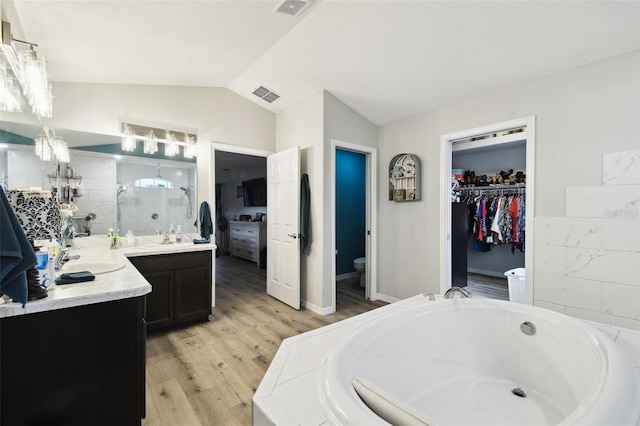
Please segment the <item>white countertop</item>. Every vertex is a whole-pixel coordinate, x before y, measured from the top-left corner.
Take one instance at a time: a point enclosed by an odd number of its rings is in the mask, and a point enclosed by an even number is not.
[[[151,286],[127,258],[131,257],[199,251],[214,250],[216,246],[210,243],[204,244],[192,244],[191,239],[187,242],[171,244],[160,244],[159,236],[136,237],[136,245],[132,247],[123,247],[111,250],[106,236],[94,236],[74,239],[69,255],[79,255],[82,262],[99,261],[108,261],[123,262],[124,268],[104,274],[97,274],[93,281],[49,287],[48,297],[38,300],[26,302],[24,309],[20,303],[12,302],[0,304],[0,318],[8,317],[109,301],[141,296],[151,292]],[[125,238],[121,238],[121,245],[126,244]],[[56,275],[65,272],[64,266]],[[76,260],[69,260],[68,265],[72,264]]]

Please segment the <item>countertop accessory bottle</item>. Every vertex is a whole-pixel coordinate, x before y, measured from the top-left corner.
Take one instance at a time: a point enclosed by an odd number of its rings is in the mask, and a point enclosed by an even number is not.
[[[175,232],[174,225],[172,224],[170,224],[169,235],[169,239],[170,243],[174,243],[175,241]]]
[[[135,237],[132,232],[132,230],[128,230],[127,234],[126,235],[126,243],[128,247],[132,247],[135,246]]]

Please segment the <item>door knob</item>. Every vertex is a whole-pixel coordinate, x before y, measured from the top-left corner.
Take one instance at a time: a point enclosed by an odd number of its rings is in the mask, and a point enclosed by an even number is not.
[[[295,234],[287,234],[288,236],[294,239],[297,239],[297,235]]]

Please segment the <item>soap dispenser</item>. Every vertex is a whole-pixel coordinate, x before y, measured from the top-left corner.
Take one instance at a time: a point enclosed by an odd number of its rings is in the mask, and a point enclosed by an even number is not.
[[[177,231],[175,237],[176,243],[181,243],[183,239],[183,235],[181,229],[181,225],[178,225]]]
[[[174,243],[175,241],[175,232],[174,225],[170,223],[169,236],[170,243]]]
[[[128,230],[128,231],[125,237],[126,237],[126,244],[128,247],[132,247],[135,246],[135,237],[132,232],[132,230]]]

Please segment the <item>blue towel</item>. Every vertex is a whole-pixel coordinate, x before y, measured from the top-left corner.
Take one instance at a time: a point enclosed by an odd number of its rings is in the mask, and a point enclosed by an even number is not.
[[[308,174],[302,174],[300,201],[300,234],[301,238],[300,240],[302,253],[305,253],[305,250],[309,244],[310,240],[310,191]]]
[[[213,227],[210,209],[208,203],[205,201],[201,203],[199,215],[201,236],[204,240],[205,238],[208,242],[210,237],[214,232]]]
[[[16,216],[5,194],[3,189],[0,189],[0,265],[0,293],[6,294],[15,301],[25,304],[27,300],[27,282],[26,271],[36,265],[37,259],[33,248],[28,240],[24,231],[20,225]]]

